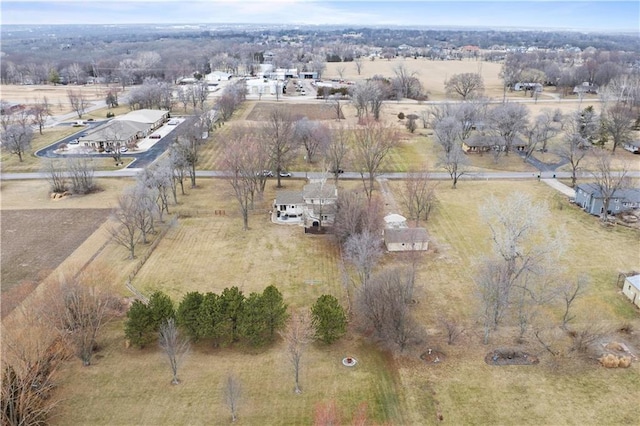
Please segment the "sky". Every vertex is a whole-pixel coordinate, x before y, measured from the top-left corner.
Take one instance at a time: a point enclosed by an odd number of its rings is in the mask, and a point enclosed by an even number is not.
[[[343,1],[293,0],[113,0],[72,0],[68,1],[0,0],[0,24],[133,24],[137,23],[180,24],[217,24],[221,23],[276,24],[320,24],[343,25],[352,27],[377,26],[433,26],[567,29],[599,31],[632,31],[640,34],[640,1],[617,1],[613,0],[585,1],[514,0],[484,1],[433,1],[429,0],[387,1],[365,0]]]

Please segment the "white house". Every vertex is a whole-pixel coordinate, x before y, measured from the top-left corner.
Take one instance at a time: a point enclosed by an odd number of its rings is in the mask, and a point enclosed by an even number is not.
[[[384,230],[384,240],[386,248],[389,252],[412,251],[424,251],[428,250],[428,234],[425,228],[388,228]]]
[[[276,222],[289,223],[302,223],[305,206],[305,202],[301,192],[297,191],[277,191],[276,198],[274,201],[275,217]]]
[[[333,184],[322,181],[308,184],[304,186],[302,196],[305,203],[305,226],[310,227],[318,227],[321,225],[328,225],[333,224],[335,218],[337,197],[338,199],[337,187]]]
[[[635,140],[637,141],[629,141],[624,143],[623,146],[624,149],[635,154],[640,154],[640,140]]]
[[[622,291],[624,295],[628,297],[632,302],[632,303],[640,308],[640,274],[625,278]]]
[[[255,95],[259,96],[264,95],[282,95],[283,91],[283,83],[275,80],[271,80],[263,78],[254,78],[245,80],[246,86],[246,90],[248,95]]]

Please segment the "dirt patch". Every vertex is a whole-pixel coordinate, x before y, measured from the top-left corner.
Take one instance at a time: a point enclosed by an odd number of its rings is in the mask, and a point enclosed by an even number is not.
[[[3,210],[1,217],[0,251],[1,263],[1,289],[3,293],[24,281],[39,282],[47,272],[54,269],[63,261],[105,221],[110,213],[110,209],[49,209],[45,210]]]
[[[539,363],[538,357],[519,350],[511,349],[497,349],[490,352],[485,356],[485,362],[490,365],[496,365],[500,366],[511,365],[534,365]]]
[[[276,107],[282,108],[291,114],[294,118],[299,117],[306,117],[310,120],[335,120],[336,115],[334,110],[329,104],[325,103],[308,104],[300,103],[273,103],[261,102],[256,104],[246,118],[249,121],[268,121],[270,112]]]
[[[429,349],[421,354],[420,358],[428,364],[437,364],[441,363],[446,359],[446,355],[442,352],[434,349]]]

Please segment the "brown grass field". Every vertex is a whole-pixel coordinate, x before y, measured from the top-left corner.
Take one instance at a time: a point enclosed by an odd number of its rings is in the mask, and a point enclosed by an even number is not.
[[[429,331],[426,342],[398,357],[388,357],[351,331],[349,337],[332,346],[312,345],[304,359],[301,397],[292,393],[291,371],[281,342],[263,349],[235,348],[211,348],[204,344],[194,345],[181,370],[182,385],[171,387],[169,370],[158,349],[125,349],[121,321],[112,324],[99,342],[101,348],[94,366],[84,369],[76,359],[65,364],[58,376],[60,397],[64,398],[53,424],[124,424],[227,423],[228,416],[220,397],[220,382],[228,371],[236,371],[242,379],[244,398],[240,410],[240,424],[311,424],[316,403],[335,400],[347,424],[358,403],[366,400],[372,420],[394,424],[434,424],[438,412],[451,424],[627,424],[635,419],[634,403],[640,374],[638,362],[623,370],[607,370],[592,362],[566,358],[558,368],[531,339],[524,344],[543,359],[539,366],[490,367],[483,362],[484,354],[496,345],[513,345],[508,328],[495,336],[494,345],[482,346],[474,318],[472,279],[476,260],[489,246],[487,231],[478,218],[477,209],[490,194],[500,197],[519,190],[550,206],[549,226],[565,228],[568,246],[562,262],[568,273],[587,272],[593,281],[588,294],[577,305],[578,322],[596,316],[617,324],[629,322],[640,328],[637,313],[614,286],[618,271],[640,268],[637,250],[638,233],[624,228],[604,229],[595,218],[583,214],[541,182],[464,182],[454,191],[444,183],[437,187],[438,207],[427,224],[435,249],[424,256],[419,275],[420,299],[413,311]],[[236,284],[247,294],[275,283],[293,308],[308,306],[319,294],[332,293],[345,300],[335,251],[329,237],[304,235],[299,227],[281,227],[269,223],[266,213],[274,188],[270,180],[262,209],[250,217],[250,231],[242,232],[240,219],[224,181],[200,179],[198,188],[189,192],[175,209],[185,216],[168,233],[133,282],[144,293],[160,288],[178,301],[187,291],[217,291]],[[94,263],[108,264],[122,283],[132,266],[123,248],[110,244],[97,254]],[[448,346],[436,319],[444,313],[460,317],[468,331],[458,345]],[[417,357],[429,347],[445,352],[447,361],[439,365],[427,365]],[[347,370],[338,362],[347,354],[360,360],[356,369]],[[285,182],[289,189],[297,187],[303,183],[295,179]],[[594,261],[593,241],[598,241],[598,261]],[[105,241],[104,229],[90,237]],[[90,196],[84,200],[88,208],[96,202]],[[397,193],[402,183],[391,182],[392,189]],[[52,203],[41,198],[36,208]],[[77,250],[69,259],[88,254]],[[225,210],[224,216],[211,213],[215,210]],[[640,347],[637,337],[630,344]]]

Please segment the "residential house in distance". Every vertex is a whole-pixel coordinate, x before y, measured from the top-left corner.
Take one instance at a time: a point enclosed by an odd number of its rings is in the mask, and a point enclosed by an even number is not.
[[[463,142],[462,148],[465,153],[472,154],[476,153],[481,154],[492,151],[504,151],[505,147],[501,140],[496,138],[495,136],[484,134],[477,134],[472,136]],[[511,145],[511,152],[522,152],[526,151],[527,143],[518,137],[515,137]]]
[[[576,192],[575,203],[588,213],[594,215],[601,215],[604,211],[604,198],[598,185],[594,183],[581,183],[576,188]],[[640,188],[625,188],[615,191],[610,199],[607,207],[607,211],[612,214],[616,214],[640,208]]]
[[[513,91],[532,91],[535,93],[541,93],[543,90],[543,86],[541,83],[529,82],[519,82],[514,85]]]
[[[623,148],[626,150],[635,154],[640,154],[640,140],[635,140],[637,141],[630,141],[623,143]]]
[[[640,275],[635,275],[626,278],[624,282],[622,291],[624,295],[630,299],[633,304],[640,308]]]

